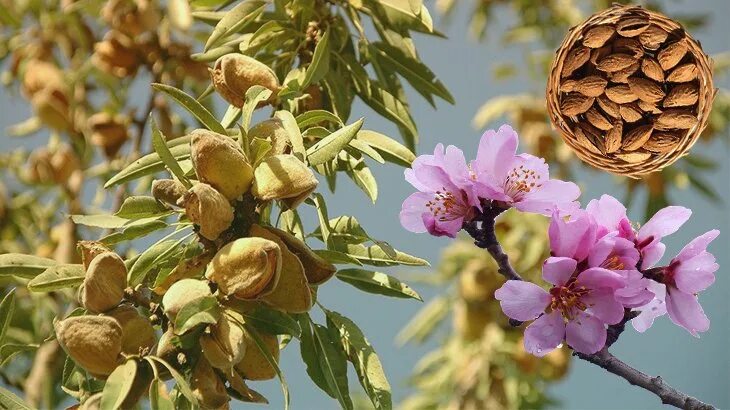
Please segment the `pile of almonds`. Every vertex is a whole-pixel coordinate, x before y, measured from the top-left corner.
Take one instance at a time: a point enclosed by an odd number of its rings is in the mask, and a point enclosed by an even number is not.
[[[630,165],[653,164],[637,173],[647,173],[667,165],[680,156],[668,154],[690,148],[687,139],[694,140],[704,127],[714,93],[708,59],[699,46],[678,24],[661,15],[636,7],[615,6],[593,17],[570,33],[560,50],[554,64],[548,91],[549,108],[554,124],[562,130],[567,141],[578,152],[583,159],[598,167],[611,171],[632,174]],[[590,160],[601,157],[603,161]],[[666,157],[668,161],[656,161]],[[711,99],[703,102],[703,97]]]

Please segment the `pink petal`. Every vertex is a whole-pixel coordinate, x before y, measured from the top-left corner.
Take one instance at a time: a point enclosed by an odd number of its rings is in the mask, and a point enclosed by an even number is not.
[[[527,327],[524,334],[524,347],[526,351],[536,356],[540,357],[544,356],[561,344],[565,335],[565,324],[559,311],[554,311],[540,317]]]
[[[666,245],[661,242],[657,242],[653,244],[646,247],[641,250],[642,262],[641,269],[647,269],[655,265],[662,258],[664,254],[666,249]]]
[[[682,261],[693,257],[705,251],[710,243],[720,234],[720,231],[715,229],[707,232],[704,234],[697,237],[688,243],[677,255],[674,259]]]
[[[511,203],[511,198],[504,193],[504,189],[494,182],[489,175],[482,173],[477,176],[477,180],[474,186],[474,191],[478,197],[490,200],[508,202],[506,203]]]
[[[586,258],[591,247],[595,241],[596,225],[590,216],[586,214],[582,214],[578,217],[572,220],[566,221],[555,212],[551,219],[549,230],[550,247],[553,255],[572,258],[578,261],[581,261]]]
[[[620,222],[625,219],[627,219],[625,206],[615,198],[609,195],[604,194],[597,200],[590,201],[586,207],[586,211],[593,215],[597,223],[611,231],[618,230]]]
[[[579,274],[576,280],[577,284],[584,286],[590,289],[597,289],[604,288],[617,289],[626,285],[626,279],[620,274],[616,272],[601,268],[589,268]]]
[[[614,324],[620,322],[624,315],[624,308],[622,304],[614,299],[613,290],[605,289],[592,291],[581,299],[581,301],[587,304],[592,315],[598,318],[603,322],[607,324]]]
[[[607,332],[605,328],[605,324],[600,320],[584,313],[581,313],[573,320],[566,325],[566,341],[576,351],[586,354],[592,354],[602,349],[605,345],[607,336]]]
[[[518,137],[516,132],[508,125],[502,125],[498,131],[490,130],[486,131],[481,138],[478,149],[476,159],[473,163],[474,169],[479,173],[485,173],[496,180],[501,180],[505,177],[515,155],[518,143]]]
[[[715,279],[714,273],[720,268],[714,256],[706,251],[687,260],[682,261],[674,270],[674,280],[678,289],[686,293],[695,294],[704,290],[714,283]]]
[[[622,270],[617,272],[626,278],[626,286],[615,290],[614,298],[626,308],[635,308],[643,306],[650,302],[656,295],[648,289],[652,283],[657,283],[645,278],[641,272],[634,270]]]
[[[443,167],[446,172],[454,183],[459,186],[466,186],[470,185],[472,181],[470,175],[469,169],[466,163],[463,151],[453,145],[449,145],[446,149]]]
[[[523,199],[516,204],[516,208],[524,212],[529,212],[538,213],[543,215],[550,216],[555,208],[569,212],[580,206],[575,201],[580,195],[580,189],[575,183],[552,179],[543,182],[541,187],[534,189],[525,195]]]
[[[563,257],[550,257],[543,263],[542,274],[544,279],[554,285],[559,286],[565,284],[570,278],[575,271],[577,263],[574,259]]]
[[[450,220],[443,221],[434,217],[430,212],[422,214],[423,223],[430,234],[434,236],[447,236],[452,238],[456,238],[456,234],[462,229],[463,223],[463,218],[457,218]]]
[[[593,267],[597,267],[601,265],[611,254],[613,250],[616,243],[615,241],[615,237],[611,235],[607,235],[600,239],[590,250],[588,256],[588,266]]]
[[[500,301],[500,304],[505,315],[515,320],[526,321],[534,319],[544,313],[545,309],[549,304],[551,300],[549,293],[534,283],[516,280],[509,280],[503,284],[495,293],[495,298]]]
[[[692,211],[687,208],[679,206],[669,206],[658,211],[645,225],[641,227],[638,233],[638,241],[639,243],[651,237],[656,241],[675,232],[688,220],[691,215]]]
[[[427,231],[423,221],[423,213],[430,214],[430,211],[427,207],[425,203],[434,198],[432,194],[420,192],[416,192],[404,200],[399,216],[402,226],[409,231],[416,233],[423,233]]]
[[[707,331],[710,325],[710,321],[706,316],[696,296],[691,294],[686,293],[671,287],[667,287],[666,304],[667,311],[671,320],[676,324],[684,328],[694,336],[699,338],[699,333]]]
[[[651,280],[648,289],[656,296],[649,303],[637,309],[640,313],[636,318],[632,319],[632,325],[638,332],[643,333],[651,326],[656,318],[666,314],[666,306],[665,301],[666,289],[665,285],[652,281]]]

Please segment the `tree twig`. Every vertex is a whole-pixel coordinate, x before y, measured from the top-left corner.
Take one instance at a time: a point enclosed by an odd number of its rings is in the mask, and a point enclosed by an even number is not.
[[[680,408],[692,410],[705,410],[716,409],[712,405],[705,403],[666,384],[660,376],[652,377],[630,366],[614,356],[607,350],[619,337],[624,330],[627,323],[636,316],[636,312],[627,309],[621,322],[608,327],[607,341],[605,347],[597,353],[589,355],[575,352],[574,355],[584,360],[594,364],[626,380],[631,384],[642,388],[657,395],[663,403]],[[483,208],[472,221],[465,223],[463,228],[474,238],[475,245],[488,251],[498,265],[498,271],[509,280],[523,280],[510,264],[508,256],[503,250],[496,236],[495,229],[495,218],[507,209],[498,204],[490,203],[484,203]],[[518,325],[522,323],[510,320],[511,325]]]

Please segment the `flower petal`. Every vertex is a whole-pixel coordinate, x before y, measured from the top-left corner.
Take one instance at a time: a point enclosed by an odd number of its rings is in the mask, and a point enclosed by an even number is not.
[[[498,131],[490,130],[486,131],[481,138],[478,149],[476,159],[473,163],[474,168],[478,174],[483,173],[494,180],[502,180],[506,175],[515,155],[518,143],[518,135],[510,126],[506,124],[500,127]]]
[[[440,236],[447,236],[452,238],[456,238],[456,234],[462,229],[464,218],[457,218],[449,220],[440,220],[430,213],[422,213],[423,222],[427,230],[431,235],[439,237]]]
[[[503,284],[495,293],[495,298],[500,301],[500,305],[504,313],[509,317],[516,320],[525,321],[534,319],[544,313],[545,309],[549,304],[551,300],[549,293],[534,283],[517,280],[509,280]]]
[[[616,272],[602,268],[590,268],[580,273],[576,279],[577,284],[584,286],[590,289],[597,289],[604,288],[617,289],[626,286],[626,279],[620,274]]]
[[[661,242],[657,242],[653,244],[646,247],[641,250],[642,262],[641,269],[647,269],[655,265],[662,258],[664,254],[666,249],[666,245]]]
[[[595,241],[596,226],[591,216],[584,213],[572,220],[566,221],[558,213],[554,213],[551,219],[549,230],[549,235],[551,252],[554,256],[569,257],[574,259],[580,262],[588,256],[588,252]]]
[[[540,317],[527,327],[524,334],[524,347],[526,351],[536,356],[541,357],[549,353],[562,343],[565,335],[565,324],[559,311],[554,311]]]
[[[606,228],[608,232],[618,230],[620,222],[624,219],[628,219],[626,213],[626,209],[624,205],[614,197],[604,194],[597,200],[591,200],[586,207],[586,211],[592,215],[598,224]]]
[[[703,252],[705,252],[709,244],[720,234],[719,230],[715,229],[707,232],[704,234],[697,237],[688,243],[677,255],[674,259],[682,261],[683,260],[689,259]]]
[[[619,322],[623,319],[624,313],[624,306],[614,298],[613,291],[609,289],[603,289],[599,290],[594,290],[580,300],[587,304],[592,315],[598,318],[603,322],[607,324],[614,324]]]
[[[432,194],[417,192],[412,194],[404,200],[399,216],[402,226],[409,231],[416,233],[423,233],[427,231],[423,218],[424,213],[430,214],[430,211],[426,205],[429,200],[434,199]]]
[[[654,241],[658,241],[662,238],[675,232],[688,220],[691,215],[692,211],[687,208],[679,206],[670,206],[662,209],[655,213],[647,223],[641,227],[638,233],[638,242],[640,243],[652,237]]]
[[[631,321],[634,328],[641,333],[645,332],[653,323],[656,318],[666,314],[667,309],[666,308],[665,299],[666,289],[665,285],[652,281],[651,280],[648,289],[655,295],[654,299],[645,305],[636,309],[641,313]]]
[[[566,328],[566,341],[573,349],[581,353],[588,354],[592,354],[597,352],[605,346],[607,335],[605,325],[601,320],[581,312],[574,320],[567,323]]]
[[[542,274],[544,279],[554,285],[559,286],[565,284],[575,271],[577,266],[577,262],[574,259],[565,257],[550,257],[543,263]]]
[[[666,304],[667,311],[671,320],[676,324],[684,328],[694,336],[699,338],[699,333],[707,331],[710,325],[710,321],[706,316],[696,296],[691,294],[686,293],[671,287],[667,287]]]
[[[714,283],[715,279],[714,273],[720,268],[714,256],[707,251],[695,256],[688,260],[682,261],[674,270],[674,279],[677,288],[686,293],[695,294],[704,290]]]

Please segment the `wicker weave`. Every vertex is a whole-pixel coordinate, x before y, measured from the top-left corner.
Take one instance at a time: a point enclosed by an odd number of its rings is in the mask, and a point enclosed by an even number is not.
[[[699,44],[689,36],[680,24],[660,14],[639,7],[616,5],[593,16],[570,31],[557,51],[551,70],[547,88],[547,106],[552,123],[561,133],[564,140],[582,160],[595,167],[617,174],[635,178],[661,169],[671,164],[687,153],[705,128],[716,92],[713,86],[711,61]],[[685,45],[688,52],[674,63],[673,56]],[[659,67],[658,61],[662,61],[660,73],[651,70]],[[682,65],[690,71],[675,70]],[[657,41],[651,36],[659,33]],[[666,40],[659,41],[667,33]]]

